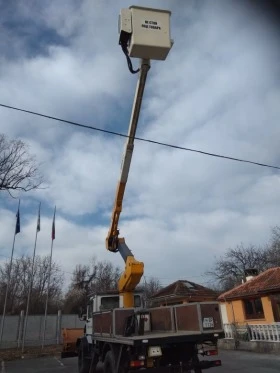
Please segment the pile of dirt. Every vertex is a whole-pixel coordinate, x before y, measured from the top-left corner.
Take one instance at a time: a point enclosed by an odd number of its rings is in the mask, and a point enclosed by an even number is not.
[[[26,359],[30,358],[34,358],[48,356],[60,356],[60,354],[62,350],[62,345],[51,345],[49,346],[44,346],[43,350],[41,346],[33,347],[25,347],[23,355],[21,348],[17,348],[1,349],[0,352],[0,361],[3,360],[5,361],[21,359],[22,358]]]

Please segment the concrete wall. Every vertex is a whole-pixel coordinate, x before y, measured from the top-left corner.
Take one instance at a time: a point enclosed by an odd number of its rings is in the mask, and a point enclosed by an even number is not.
[[[83,328],[85,321],[80,321],[77,315],[64,314],[59,313],[55,315],[48,315],[46,321],[45,345],[58,344],[62,342],[61,332],[62,328]],[[24,323],[24,316],[22,311],[21,315],[11,316],[6,316],[4,325],[2,341],[0,348],[20,347],[22,343]],[[44,328],[44,315],[30,315],[28,318],[25,341],[25,346],[38,346],[42,344]],[[0,318],[0,326],[1,324],[1,316]]]
[[[271,323],[275,321],[274,318],[270,297],[266,296],[261,298],[262,300],[263,308],[264,310],[265,320],[267,323]]]
[[[257,341],[235,341],[232,339],[220,339],[218,345],[219,349],[235,350],[239,350],[255,352],[260,353],[268,353],[280,355],[280,344],[279,342]]]

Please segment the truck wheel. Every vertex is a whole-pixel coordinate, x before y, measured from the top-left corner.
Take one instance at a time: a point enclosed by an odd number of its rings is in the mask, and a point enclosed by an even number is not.
[[[113,354],[111,351],[108,351],[106,354],[104,361],[104,373],[114,373],[114,369],[115,365]]]
[[[195,363],[199,363],[199,359],[197,355],[195,355],[192,360],[194,364]],[[194,368],[194,373],[202,373],[202,370],[200,368],[196,368],[195,370]]]
[[[96,373],[97,371],[97,367],[99,359],[97,354],[94,351],[91,359],[90,367],[89,372],[90,373]]]
[[[81,342],[79,346],[78,355],[78,372],[81,373],[89,373],[90,367],[90,359],[87,359],[86,356],[84,347],[82,341]]]

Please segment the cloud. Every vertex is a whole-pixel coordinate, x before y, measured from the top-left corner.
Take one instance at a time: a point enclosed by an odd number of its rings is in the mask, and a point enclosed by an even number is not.
[[[95,213],[108,206],[108,196],[113,195],[117,178],[117,173],[119,166],[120,153],[119,149],[120,142],[115,140],[107,140],[105,144],[100,136],[90,137],[83,134],[74,134],[58,153],[54,154],[53,161],[54,166],[49,165],[48,171],[51,188],[41,194],[47,200],[45,201],[54,199],[58,202],[58,206],[66,213],[73,215],[81,215],[87,213]]]
[[[279,62],[278,30],[266,11],[245,1],[219,1],[214,4],[203,1],[177,2],[159,1],[157,6],[172,10],[172,33],[175,43],[166,61],[153,62],[148,78],[138,129],[139,136],[185,147],[276,165],[280,165],[279,148]],[[203,283],[207,279],[202,275],[226,249],[240,243],[262,245],[268,242],[271,227],[278,224],[280,214],[276,208],[279,197],[279,172],[274,170],[136,141],[120,224],[120,230],[137,259],[145,262],[145,276],[157,276],[165,284],[180,277]],[[128,73],[125,58],[118,45],[117,22],[119,9],[130,5],[128,1],[110,2],[84,0],[78,4],[74,1],[57,3],[53,1],[32,8],[28,1],[16,8],[13,20],[19,19],[34,30],[23,40],[17,30],[3,25],[7,41],[24,53],[5,54],[0,63],[0,102],[123,133],[127,131],[137,77]],[[26,141],[42,166],[42,170],[48,183],[48,189],[22,196],[25,218],[21,237],[17,246],[22,251],[29,251],[33,241],[36,204],[41,200],[44,211],[45,226],[50,226],[53,206],[57,205],[57,238],[55,244],[55,257],[67,273],[78,263],[86,263],[93,254],[122,266],[121,258],[106,251],[104,242],[109,225],[125,139],[83,129],[1,108],[1,131],[12,137],[19,137]],[[5,200],[5,207],[0,216],[0,249],[7,254],[12,234],[15,203]],[[40,252],[48,253],[50,242],[49,233],[41,231],[40,236]],[[32,35],[41,35],[43,44],[29,54]],[[155,6],[151,0],[146,6]]]

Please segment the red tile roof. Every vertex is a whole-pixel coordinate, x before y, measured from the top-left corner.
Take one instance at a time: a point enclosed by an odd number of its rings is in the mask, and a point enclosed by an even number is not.
[[[184,280],[179,280],[175,282],[162,289],[153,296],[152,299],[175,297],[194,297],[209,298],[216,299],[218,295],[215,291],[212,290],[192,282]]]
[[[219,296],[218,300],[222,301],[234,299],[242,298],[253,295],[258,295],[261,293],[266,293],[268,294],[276,291],[280,291],[280,267],[274,267],[276,268],[271,268],[262,273],[250,280],[224,293]]]

